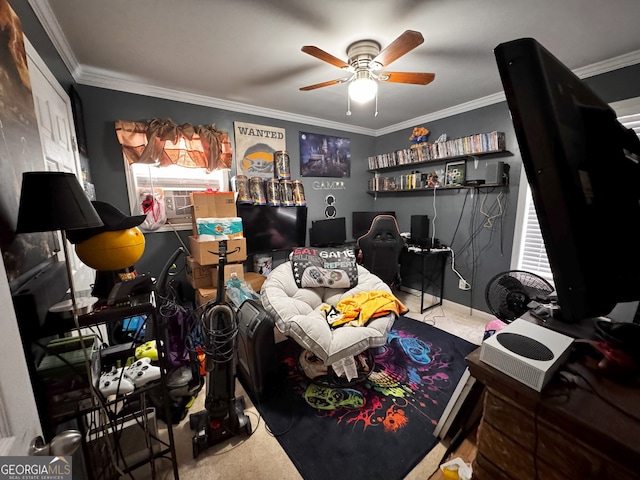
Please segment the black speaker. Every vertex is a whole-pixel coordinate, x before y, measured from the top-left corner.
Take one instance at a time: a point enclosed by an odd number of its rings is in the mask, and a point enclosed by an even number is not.
[[[505,164],[501,161],[497,161],[499,162],[488,164],[487,166],[485,183],[487,184],[500,185],[504,183]]]
[[[274,334],[274,320],[269,316],[260,303],[253,300],[247,300],[242,303],[237,312],[238,324],[237,359],[237,369],[239,378],[249,393],[253,394],[255,398],[262,400],[266,397],[274,383],[272,379],[277,369],[277,364]]]
[[[411,244],[420,246],[424,248],[428,248],[430,243],[429,234],[429,217],[426,215],[411,215],[411,229],[410,233],[411,237]]]

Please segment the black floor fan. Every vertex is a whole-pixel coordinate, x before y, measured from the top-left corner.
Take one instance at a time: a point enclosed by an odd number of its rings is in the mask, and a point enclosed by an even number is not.
[[[509,323],[521,316],[531,308],[532,302],[544,302],[548,301],[549,296],[554,290],[553,286],[544,278],[530,272],[519,270],[511,270],[496,275],[489,281],[485,290],[485,298],[490,311],[500,320]]]
[[[196,432],[192,440],[193,457],[197,458],[201,451],[236,435],[252,433],[250,418],[244,413],[245,405],[244,397],[235,397],[235,360],[238,329],[237,317],[232,307],[224,301],[224,267],[226,263],[226,241],[219,241],[218,283],[216,300],[205,305],[200,316],[204,350],[206,354],[205,367],[207,371],[205,409],[200,412],[190,415],[190,428]]]

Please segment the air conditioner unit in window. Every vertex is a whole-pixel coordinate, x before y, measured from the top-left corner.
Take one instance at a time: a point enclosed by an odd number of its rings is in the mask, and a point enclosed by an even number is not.
[[[186,190],[168,189],[163,189],[166,215],[169,221],[176,220],[190,221],[192,217],[190,192],[198,191],[202,191],[202,189],[190,189]]]

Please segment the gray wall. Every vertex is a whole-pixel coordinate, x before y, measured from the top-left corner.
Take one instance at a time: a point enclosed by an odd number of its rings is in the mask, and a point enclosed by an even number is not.
[[[484,297],[484,288],[494,275],[510,268],[522,161],[506,101],[497,104],[439,120],[423,125],[430,129],[429,141],[434,141],[445,132],[449,139],[496,130],[505,132],[508,154],[504,156],[479,156],[477,167],[472,160],[467,160],[467,178],[484,178],[487,163],[500,160],[510,165],[510,183],[507,189],[480,189],[473,199],[468,190],[436,191],[435,208],[433,193],[404,193],[379,195],[375,200],[375,209],[380,210],[395,210],[401,230],[410,230],[410,215],[427,214],[432,220],[436,211],[436,236],[443,244],[453,247],[455,254],[455,268],[473,287],[467,292],[458,288],[458,277],[452,270],[451,261],[446,271],[444,295],[446,299],[484,311],[488,310]],[[612,102],[640,96],[640,65],[635,65],[586,79],[586,83],[605,101]],[[375,153],[384,153],[407,147],[412,129],[407,129],[380,137],[375,140]],[[487,211],[495,202],[500,191],[503,210],[503,216],[493,221],[493,228],[482,228],[483,218],[479,210]],[[423,172],[434,170],[425,166],[418,169]]]
[[[493,275],[509,269],[510,265],[521,164],[516,141],[506,103],[497,104],[425,124],[430,131],[429,141],[434,141],[443,133],[450,139],[494,131],[505,132],[507,155],[477,156],[477,163],[470,159],[466,160],[467,178],[485,178],[487,165],[501,160],[510,165],[510,184],[506,187],[496,188],[440,190],[433,191],[416,193],[380,194],[375,201],[376,209],[395,210],[402,231],[410,231],[410,215],[429,215],[431,234],[435,223],[435,236],[443,244],[453,248],[455,265],[450,261],[446,270],[444,294],[447,299],[463,305],[472,305],[475,309],[486,310],[484,287]],[[389,152],[408,145],[411,128],[376,138],[376,152]],[[482,216],[481,211],[498,214],[498,195],[504,214],[492,221],[492,228],[482,226],[488,220]],[[447,162],[438,162],[421,166],[417,170],[426,174]],[[453,272],[452,267],[472,286],[471,290],[461,290],[458,286],[459,277]],[[417,168],[407,168],[407,173]]]
[[[348,232],[351,230],[351,210],[370,210],[373,200],[365,193],[367,184],[367,157],[373,154],[373,137],[318,127],[189,104],[79,85],[77,89],[83,103],[91,177],[95,185],[97,198],[110,203],[124,211],[129,211],[121,148],[116,137],[114,126],[116,120],[145,121],[153,117],[170,118],[179,123],[204,124],[215,124],[218,129],[229,132],[233,144],[233,121],[248,122],[282,128],[286,130],[286,143],[290,158],[292,178],[303,180],[308,209],[308,228],[312,220],[324,219],[325,199],[330,192],[336,199],[337,216],[346,216]],[[300,165],[298,135],[300,131],[350,138],[351,148],[351,173],[349,178],[341,179],[300,177]],[[173,232],[145,233],[146,243],[145,253],[136,266],[139,272],[147,272],[157,275],[168,257],[181,244]],[[345,189],[314,190],[314,183],[320,180],[329,181],[343,181]],[[181,237],[188,245],[188,232],[180,232]],[[284,254],[274,254],[275,262],[284,258]]]

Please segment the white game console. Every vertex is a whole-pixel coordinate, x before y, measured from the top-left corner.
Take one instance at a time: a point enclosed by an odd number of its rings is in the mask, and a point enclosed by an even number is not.
[[[551,378],[555,372],[565,361],[571,349],[573,338],[567,336],[522,319],[517,319],[486,340],[481,344],[480,360],[529,387],[537,391],[541,391]]]

